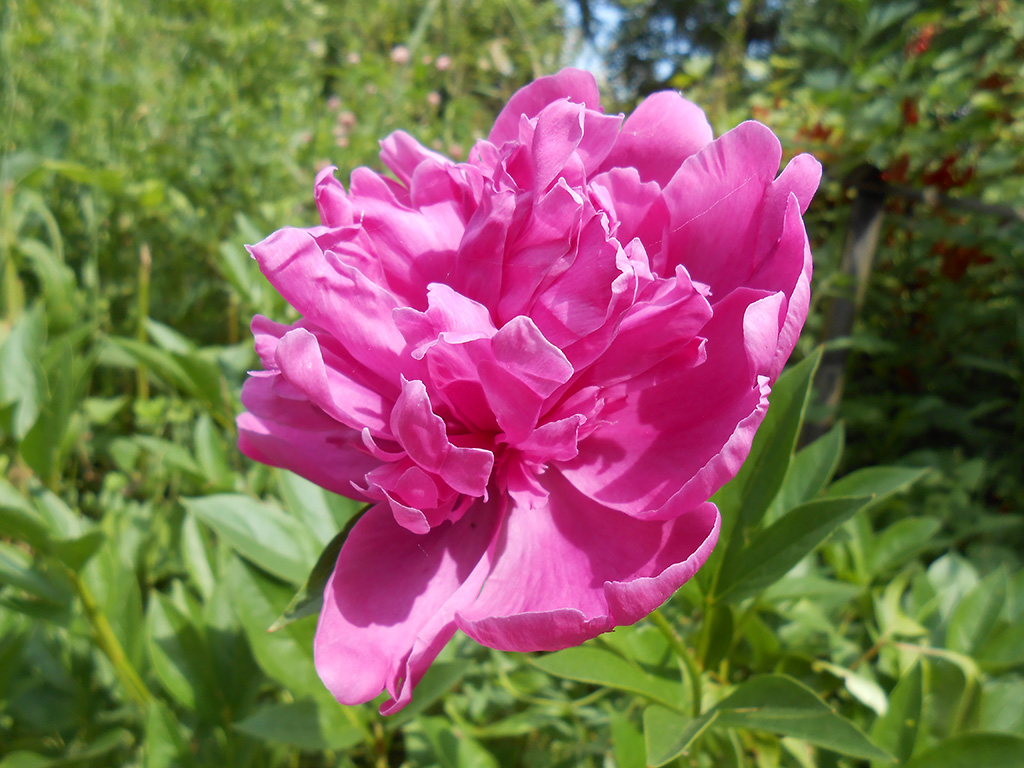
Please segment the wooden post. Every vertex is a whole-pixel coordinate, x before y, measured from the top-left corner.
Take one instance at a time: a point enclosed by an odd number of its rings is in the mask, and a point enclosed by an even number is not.
[[[837,297],[830,306],[826,317],[822,343],[850,336],[864,300],[882,225],[887,189],[880,170],[871,164],[861,164],[845,178],[844,187],[855,192],[851,204],[849,226],[840,269],[851,278],[852,285],[848,295]],[[804,433],[804,441],[809,442],[827,431],[834,421],[835,412],[842,397],[849,350],[845,349],[831,349],[825,353],[816,376],[816,401],[828,408],[828,414],[824,420],[807,426]]]

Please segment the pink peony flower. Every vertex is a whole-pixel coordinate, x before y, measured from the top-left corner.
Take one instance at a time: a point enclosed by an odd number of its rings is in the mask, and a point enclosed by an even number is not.
[[[770,388],[792,350],[808,310],[811,257],[801,217],[819,181],[820,167],[809,155],[797,156],[778,177],[781,147],[769,128],[749,121],[715,140],[702,111],[673,91],[651,95],[628,117],[602,115],[595,81],[589,73],[567,69],[516,92],[466,163],[453,163],[399,131],[382,142],[382,158],[396,178],[357,168],[346,191],[328,168],[319,174],[314,190],[323,226],[282,229],[250,249],[269,281],[303,316],[291,326],[257,316],[252,325],[263,369],[246,381],[239,425],[241,451],[256,460],[294,471],[330,490],[371,503],[345,542],[326,592],[315,641],[316,664],[323,681],[342,704],[364,703],[387,689],[386,715],[406,705],[425,670],[457,629],[493,648],[521,651],[558,650],[639,619],[663,603],[703,565],[718,537],[719,513],[707,499],[739,470],[767,408]]]

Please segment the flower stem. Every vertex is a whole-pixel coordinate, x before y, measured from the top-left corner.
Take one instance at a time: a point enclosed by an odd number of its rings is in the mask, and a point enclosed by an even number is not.
[[[72,569],[66,569],[69,578],[82,604],[86,618],[91,628],[97,644],[113,665],[115,673],[133,700],[142,707],[147,706],[152,699],[152,695],[131,663],[105,615],[86,584]]]
[[[702,709],[702,674],[692,654],[672,625],[657,608],[649,617],[666,639],[675,653],[684,663],[690,683],[692,713],[694,717],[700,716]]]

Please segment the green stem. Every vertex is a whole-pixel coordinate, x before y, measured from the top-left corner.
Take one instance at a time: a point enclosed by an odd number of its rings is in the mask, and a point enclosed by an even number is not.
[[[97,644],[113,665],[115,673],[133,700],[144,708],[153,699],[152,695],[129,660],[120,642],[114,633],[111,625],[86,584],[74,570],[66,569],[69,578],[82,604],[86,618],[92,630]]]
[[[670,646],[678,657],[682,660],[686,668],[691,690],[692,708],[692,713],[694,717],[700,716],[702,711],[702,674],[692,654],[672,625],[659,610],[655,610],[649,617],[669,642]]]
[[[148,339],[146,327],[150,306],[150,282],[152,263],[151,253],[148,244],[144,243],[140,249],[139,260],[136,339],[142,344],[146,343]],[[146,367],[140,363],[137,367],[136,372],[137,384],[136,391],[137,401],[147,402],[149,394],[148,371]]]

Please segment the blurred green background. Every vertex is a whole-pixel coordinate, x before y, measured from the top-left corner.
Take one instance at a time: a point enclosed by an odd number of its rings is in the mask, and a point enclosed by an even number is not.
[[[1024,579],[1021,566],[1024,501],[1024,6],[1010,0],[717,0],[329,2],[310,0],[3,0],[0,4],[0,673],[0,768],[79,766],[591,765],[632,768],[661,757],[686,766],[1024,765]],[[799,504],[876,493],[780,581],[718,606],[707,582],[689,585],[663,610],[672,631],[648,621],[572,652],[538,657],[491,652],[461,638],[452,643],[404,713],[384,721],[372,707],[342,708],[323,689],[312,670],[312,617],[266,633],[355,505],[237,454],[233,423],[241,381],[255,360],[246,326],[256,311],[282,321],[293,317],[242,248],[282,226],[315,223],[311,186],[319,167],[379,166],[376,142],[398,128],[453,159],[462,159],[513,91],[535,77],[576,62],[597,72],[608,111],[629,111],[647,92],[674,87],[704,107],[719,134],[746,118],[768,123],[790,156],[811,151],[826,167],[822,187],[806,217],[816,262],[812,311],[793,362],[808,358],[793,401],[807,409],[786,420],[785,463],[750,531],[766,530]],[[894,757],[890,761],[851,741],[822,741],[772,722],[723,718],[671,753],[694,720],[681,719],[682,645],[692,647],[708,707],[758,673],[784,673],[815,690],[848,723]],[[826,344],[815,389],[805,386],[820,343]]]

